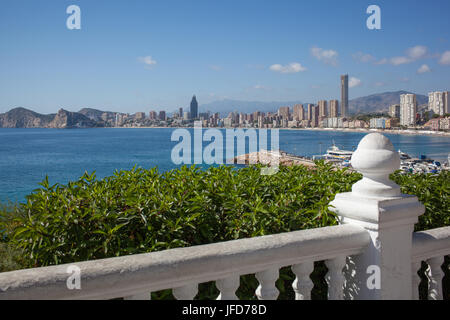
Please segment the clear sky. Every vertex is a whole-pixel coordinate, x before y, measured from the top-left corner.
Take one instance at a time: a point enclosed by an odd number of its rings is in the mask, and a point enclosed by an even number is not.
[[[450,90],[450,0],[410,1],[316,0],[312,1],[226,0],[184,0],[180,1],[162,0],[70,0],[1,0],[0,5],[0,113],[19,106],[45,113],[55,112],[61,107],[75,112],[84,106],[105,110],[130,112],[166,109],[170,112],[178,107],[188,107],[192,95],[196,93],[199,105],[224,98],[244,100],[313,102],[323,99],[340,99],[339,76],[347,72],[351,79],[350,98],[387,91],[406,90],[426,95],[431,90]],[[366,7],[376,3],[381,9],[381,30],[368,30]],[[66,8],[73,3],[81,8],[81,30],[68,30]]]

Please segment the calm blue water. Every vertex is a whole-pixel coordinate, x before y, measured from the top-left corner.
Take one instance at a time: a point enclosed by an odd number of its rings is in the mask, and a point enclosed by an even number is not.
[[[38,183],[48,175],[51,183],[66,183],[79,177],[86,171],[90,172],[95,171],[98,177],[111,176],[116,169],[130,169],[135,165],[145,168],[158,167],[161,172],[179,167],[171,162],[171,150],[178,142],[171,142],[171,135],[174,129],[75,129],[71,130],[43,129],[0,129],[0,201],[23,201],[25,196],[38,187]],[[280,149],[294,154],[310,156],[324,153],[334,140],[339,147],[351,149],[357,146],[364,133],[293,130],[280,130]],[[450,150],[450,137],[431,137],[427,136],[386,134],[396,148],[415,156],[423,154],[435,159],[445,160]],[[224,158],[228,158],[225,151]]]

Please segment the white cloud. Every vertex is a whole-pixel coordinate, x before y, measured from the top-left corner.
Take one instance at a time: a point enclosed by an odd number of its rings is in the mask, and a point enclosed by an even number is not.
[[[150,56],[147,56],[143,57],[139,57],[138,60],[139,61],[144,64],[148,67],[150,67],[157,64],[157,62]]]
[[[427,47],[418,45],[418,46],[413,47],[408,49],[407,50],[406,52],[409,58],[416,60],[422,58],[426,55],[427,51]]]
[[[423,58],[427,56],[428,50],[425,46],[418,45],[413,47],[409,48],[405,51],[405,55],[388,58],[383,58],[378,60],[372,55],[367,53],[359,52],[353,55],[354,59],[360,62],[367,63],[372,63],[376,65],[381,65],[389,63],[395,66],[411,63],[415,61]]]
[[[450,65],[450,51],[447,51],[443,53],[439,61],[440,64],[445,65]]]
[[[400,57],[394,57],[390,59],[390,63],[395,66],[403,64],[405,64],[415,61],[411,59],[411,58],[403,56],[398,56]]]
[[[398,65],[410,63],[425,57],[428,51],[427,47],[419,45],[406,49],[406,56],[404,56],[394,57],[390,59],[390,63],[396,66]]]
[[[307,69],[300,64],[301,63],[294,62],[287,65],[275,64],[274,64],[269,67],[269,69],[275,72],[286,73],[294,73],[306,71]]]
[[[418,75],[419,74],[423,74],[424,73],[431,72],[431,70],[428,65],[424,64],[417,70]]]
[[[361,85],[362,81],[360,79],[353,77],[352,76],[349,80],[349,88],[351,88],[356,87]]]
[[[370,54],[365,53],[361,52],[357,52],[356,54],[353,54],[353,58],[359,62],[366,63],[373,62],[377,59],[375,57]]]
[[[316,47],[312,47],[311,50],[311,54],[317,59],[327,64],[329,64],[335,66],[337,65],[337,62],[338,52],[330,49],[326,50]]]

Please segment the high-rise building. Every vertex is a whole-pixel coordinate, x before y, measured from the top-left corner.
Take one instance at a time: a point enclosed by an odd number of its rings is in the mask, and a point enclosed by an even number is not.
[[[312,118],[312,112],[313,104],[307,104],[307,120],[310,120],[311,122]]]
[[[295,120],[299,121],[304,120],[305,115],[304,113],[304,109],[302,104],[296,104],[298,105],[294,105],[293,110],[293,116],[294,120]]]
[[[341,75],[341,117],[345,117],[344,118],[348,116],[348,75]]]
[[[149,119],[151,120],[155,120],[157,119],[157,115],[156,111],[150,111],[149,114]]]
[[[443,91],[444,108],[444,114],[449,114],[450,112],[450,107],[449,102],[450,104],[450,93],[449,91],[445,91],[444,93]]]
[[[327,117],[328,115],[327,105],[327,101],[325,100],[321,100],[318,102],[319,110],[319,117]]]
[[[339,116],[339,104],[338,100],[330,100],[329,105],[329,117],[336,118]]]
[[[198,103],[196,99],[196,96],[194,95],[190,104],[190,115],[191,119],[195,119],[198,118]]]
[[[178,112],[179,116],[180,119],[183,118],[183,109],[181,106],[179,109],[179,114]]]
[[[313,106],[311,109],[311,127],[318,127],[319,123],[319,107],[317,106]]]
[[[400,118],[400,105],[398,104],[394,104],[389,107],[389,115],[393,118]]]
[[[135,120],[141,120],[145,119],[145,113],[143,112],[137,112],[135,115]]]
[[[400,124],[404,126],[416,125],[417,102],[415,94],[403,94],[401,95],[400,96]]]
[[[166,112],[164,111],[160,111],[159,114],[159,120],[164,121],[166,120]]]
[[[437,92],[430,92],[429,95],[429,101],[428,105],[430,111],[431,109],[435,114],[442,115],[449,113],[449,92],[441,92],[435,91]]]
[[[289,120],[290,114],[289,109],[291,109],[287,106],[288,107],[280,107],[278,111],[278,115],[284,119]]]

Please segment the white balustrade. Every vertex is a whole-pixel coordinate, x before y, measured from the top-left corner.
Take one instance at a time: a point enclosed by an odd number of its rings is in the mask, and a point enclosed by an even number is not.
[[[443,299],[443,287],[442,282],[444,274],[442,267],[445,256],[450,254],[450,227],[444,227],[414,233],[413,236],[412,269],[418,271],[420,268],[422,261],[426,262],[428,266],[425,272],[428,284],[428,292],[427,296],[429,300],[439,300]],[[413,278],[413,297],[418,299],[418,292],[416,296],[418,289],[418,280]]]
[[[257,272],[255,275],[259,282],[259,286],[256,290],[256,295],[259,300],[275,300],[278,298],[279,292],[275,285],[276,281],[278,280],[279,274],[279,268],[273,268],[261,272]]]
[[[435,257],[429,259],[426,261],[429,267],[427,268],[426,275],[428,279],[428,300],[443,300],[442,281],[444,273],[441,267],[444,261],[444,257]]]
[[[345,278],[343,274],[343,269],[346,263],[346,256],[338,256],[338,257],[324,261],[326,265],[329,270],[326,276],[326,281],[328,285],[328,300],[343,300],[344,296],[343,289]]]
[[[175,288],[172,291],[174,297],[178,300],[193,300],[196,295],[197,295],[198,291],[198,284],[194,283],[196,284],[191,284],[185,285],[181,287]]]
[[[294,265],[291,268],[296,277],[292,285],[295,293],[295,300],[311,300],[311,290],[313,289],[314,285],[310,277],[310,276],[314,269],[314,262],[308,261],[303,263]]]
[[[218,300],[235,300],[241,275],[255,274],[259,283],[255,296],[262,300],[277,299],[279,294],[275,285],[281,268],[290,266],[296,277],[292,285],[296,300],[310,299],[313,284],[310,278],[315,261],[325,261],[327,267],[328,299],[418,299],[419,271],[421,260],[430,265],[426,275],[430,278],[429,299],[442,299],[443,257],[450,254],[450,227],[441,228],[414,233],[413,228],[424,208],[414,196],[401,194],[399,186],[389,180],[389,174],[398,169],[400,163],[399,156],[389,139],[378,133],[371,133],[362,139],[352,157],[351,164],[364,177],[352,186],[352,192],[337,194],[329,209],[338,214],[341,225],[224,242],[120,257],[80,262],[75,263],[81,271],[81,290],[69,290],[67,284],[69,264],[0,273],[0,299],[107,299],[123,297],[135,300],[150,299],[150,291],[172,289],[175,299],[186,300],[194,299],[198,292],[198,284],[215,281],[220,293]],[[368,277],[377,277],[380,288],[369,288]]]
[[[217,280],[216,282],[216,286],[220,292],[219,296],[218,296],[217,300],[238,300],[238,297],[236,296],[236,292],[239,287],[240,283],[240,276],[238,275],[232,275],[232,276],[222,279]]]

